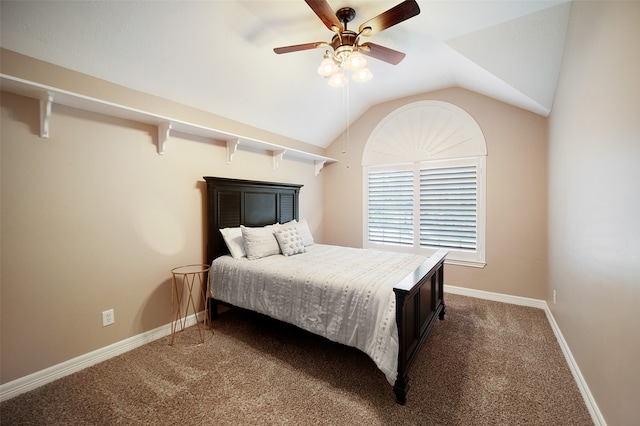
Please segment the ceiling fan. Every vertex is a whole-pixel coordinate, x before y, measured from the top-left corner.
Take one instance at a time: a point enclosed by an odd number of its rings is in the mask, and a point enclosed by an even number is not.
[[[330,47],[332,51],[327,50],[318,72],[325,77],[330,77],[329,85],[338,86],[345,84],[346,80],[340,70],[342,66],[355,71],[354,80],[359,81],[365,81],[371,78],[371,74],[366,67],[366,62],[361,54],[395,65],[401,62],[406,57],[404,53],[373,43],[367,42],[360,44],[360,37],[368,37],[415,16],[421,12],[416,0],[406,0],[390,9],[360,25],[357,32],[348,29],[346,25],[356,17],[355,9],[348,7],[341,8],[335,13],[326,0],[304,0],[325,25],[329,29],[335,33],[330,42],[322,41],[274,48],[275,54],[281,54],[318,48]]]

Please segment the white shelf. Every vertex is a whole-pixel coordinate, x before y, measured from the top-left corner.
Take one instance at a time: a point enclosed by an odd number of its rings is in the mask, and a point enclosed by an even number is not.
[[[41,126],[40,137],[49,138],[49,125],[52,104],[54,103],[84,110],[157,126],[158,130],[158,154],[163,155],[165,151],[165,144],[169,138],[171,131],[207,138],[225,143],[227,148],[227,162],[230,164],[237,149],[264,150],[272,156],[274,170],[278,168],[282,159],[286,157],[308,161],[314,164],[316,177],[325,164],[336,162],[335,159],[298,150],[267,142],[222,131],[125,106],[25,80],[0,73],[1,90],[10,92],[40,100],[40,122]]]

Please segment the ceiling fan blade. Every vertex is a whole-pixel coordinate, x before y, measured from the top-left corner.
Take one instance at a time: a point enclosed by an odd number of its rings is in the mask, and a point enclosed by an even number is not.
[[[308,50],[328,46],[329,44],[325,42],[311,42],[313,43],[308,43],[288,46],[275,48],[273,49],[276,54],[281,54],[299,51]]]
[[[359,27],[359,31],[362,35],[367,36],[373,35],[419,14],[420,12],[420,8],[415,0],[406,0],[401,3],[364,23]],[[365,29],[370,28],[370,30]]]
[[[404,53],[379,45],[372,43],[365,43],[360,46],[359,51],[363,54],[383,61],[395,65],[399,64],[403,60],[406,55]]]
[[[336,31],[333,27],[337,28],[337,31],[343,31],[343,25],[338,19],[335,13],[331,7],[326,0],[305,0],[306,2],[328,29],[332,31]]]

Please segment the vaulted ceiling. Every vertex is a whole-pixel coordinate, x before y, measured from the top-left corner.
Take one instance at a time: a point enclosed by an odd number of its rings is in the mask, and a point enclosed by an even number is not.
[[[168,99],[314,145],[326,147],[352,122],[372,106],[393,99],[450,87],[462,87],[545,116],[551,111],[562,56],[570,6],[570,1],[531,1],[509,0],[487,1],[418,1],[422,13],[365,40],[406,53],[406,58],[396,66],[369,57],[368,65],[375,78],[365,83],[350,82],[345,88],[332,88],[316,71],[325,50],[320,48],[276,56],[273,47],[330,40],[332,35],[303,0],[115,1],[3,1],[1,5],[0,42],[3,48],[134,89]],[[384,12],[401,1],[327,0],[333,11],[348,5],[357,11],[349,28],[354,29],[367,20]]]

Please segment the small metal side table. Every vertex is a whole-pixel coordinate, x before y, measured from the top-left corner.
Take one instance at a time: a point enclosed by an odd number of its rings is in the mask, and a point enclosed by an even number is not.
[[[202,299],[206,303],[207,297],[206,293],[207,289],[207,277],[210,267],[204,264],[191,264],[177,267],[171,270],[172,274],[172,303],[171,326],[171,336],[169,345],[173,345],[176,331],[180,322],[180,331],[184,330],[190,306],[196,316],[198,312],[193,297],[194,288],[197,281]],[[205,333],[199,321],[196,320],[202,343],[205,341]],[[184,308],[184,316],[182,313],[182,306],[185,294],[187,297],[186,305]],[[208,321],[207,317],[208,313],[205,305],[205,326]]]

